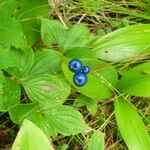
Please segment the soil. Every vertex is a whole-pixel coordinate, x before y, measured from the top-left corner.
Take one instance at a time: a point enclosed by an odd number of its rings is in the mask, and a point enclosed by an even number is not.
[[[10,120],[8,113],[0,113],[0,150],[11,150],[11,147],[16,135],[17,131],[18,131],[18,127]]]

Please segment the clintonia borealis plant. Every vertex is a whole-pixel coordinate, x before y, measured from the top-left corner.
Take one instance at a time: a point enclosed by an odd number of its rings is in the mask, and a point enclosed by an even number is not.
[[[150,63],[148,59],[150,55],[150,24],[142,24],[130,26],[123,28],[101,37],[91,35],[89,29],[83,25],[73,25],[67,29],[58,21],[44,18],[36,18],[36,16],[49,11],[49,7],[42,7],[43,11],[36,10],[25,13],[18,12],[12,16],[12,11],[18,4],[27,7],[21,2],[16,2],[11,5],[11,1],[0,6],[0,16],[1,20],[0,27],[0,88],[1,92],[0,97],[0,112],[8,112],[12,121],[21,126],[20,130],[12,148],[14,150],[18,149],[23,150],[41,150],[44,146],[44,150],[50,149],[54,149],[52,142],[49,143],[50,138],[56,137],[59,134],[66,136],[76,135],[80,133],[90,136],[87,142],[87,149],[92,150],[96,150],[104,149],[104,141],[105,135],[102,130],[94,130],[85,120],[83,116],[74,105],[66,103],[66,100],[73,94],[71,88],[78,94],[74,94],[74,102],[78,101],[85,105],[89,111],[91,115],[96,116],[97,109],[88,109],[90,104],[90,107],[95,107],[99,102],[111,99],[114,101],[114,108],[117,125],[123,139],[130,150],[150,150],[150,140],[148,132],[144,124],[141,116],[130,101],[131,96],[138,97],[150,97]],[[38,41],[42,42],[40,48],[31,46]],[[34,19],[24,23],[20,21],[33,16]],[[41,33],[33,32],[32,27],[40,31]],[[42,1],[43,5],[48,2]]]

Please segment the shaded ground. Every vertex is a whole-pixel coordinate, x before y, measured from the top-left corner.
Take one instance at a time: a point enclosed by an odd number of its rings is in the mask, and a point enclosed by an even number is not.
[[[0,150],[10,150],[11,148],[11,146],[15,138],[17,130],[18,130],[17,126],[11,122],[10,118],[9,120],[9,115],[6,113],[0,113]]]

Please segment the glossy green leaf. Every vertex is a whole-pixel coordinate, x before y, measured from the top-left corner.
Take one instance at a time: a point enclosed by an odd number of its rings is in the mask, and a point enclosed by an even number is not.
[[[150,138],[143,123],[141,118],[138,114],[136,110],[133,105],[126,100],[122,99],[117,99],[115,102],[115,115],[117,120],[117,124],[122,136],[125,141],[127,145],[130,150],[149,150],[150,146]]]
[[[56,104],[48,105],[44,104],[38,107],[36,105],[32,104],[27,104],[29,105],[22,105],[16,106],[16,108],[11,109],[10,114],[11,118],[14,122],[21,123],[22,119],[26,118],[32,121],[33,122],[47,134],[47,135],[52,136],[57,135],[55,134],[60,133],[64,135],[72,135],[77,134],[88,128],[83,118],[80,113],[73,108],[69,106],[55,105]],[[18,112],[21,112],[21,114],[18,114]]]
[[[98,105],[96,100],[90,98],[83,95],[82,95],[78,97],[77,97],[74,104],[76,106],[80,106],[78,107],[82,106],[86,106],[87,110],[94,116],[96,113],[98,109]]]
[[[42,19],[41,33],[42,39],[44,43],[48,48],[52,48],[52,46],[56,44],[61,49],[63,46],[65,42],[66,32],[66,30],[60,22],[55,20]]]
[[[44,103],[60,103],[62,104],[66,99],[69,96],[70,92],[70,86],[67,86],[67,85],[63,83],[65,82],[60,80],[64,80],[56,77],[48,74],[41,74],[33,76],[32,75],[28,77],[22,83],[23,86],[28,96],[33,102]]]
[[[150,85],[150,62],[146,63],[145,63],[138,65],[137,66],[130,69],[125,73],[118,84],[118,90],[121,92],[136,96],[149,97],[150,97],[150,91],[149,93]]]
[[[40,51],[35,54],[35,57],[34,62],[32,68],[30,72],[30,74],[34,75],[39,74],[48,73],[52,74],[56,74],[61,71],[61,60],[62,54],[56,51],[52,50],[45,49],[42,51]]]
[[[12,147],[12,150],[41,150],[41,149],[48,150],[54,150],[54,149],[51,143],[50,144],[50,139],[44,134],[40,128],[39,128],[34,124],[30,121],[26,119],[23,122],[23,123],[15,140]]]
[[[104,150],[104,144],[105,144],[104,140],[104,136],[101,132],[97,131],[95,131],[90,138],[88,142],[88,150]]]
[[[101,80],[90,73],[88,75],[88,80],[87,84],[82,87],[80,87],[76,86],[73,82],[73,77],[74,73],[69,70],[68,65],[68,64],[70,60],[68,59],[64,59],[62,65],[63,72],[66,78],[71,84],[73,86],[80,92],[85,95],[92,98],[93,99],[97,100],[104,99],[108,98],[112,96],[112,93],[109,87],[105,85],[102,81],[103,80]]]
[[[16,104],[17,106],[20,102],[20,97],[21,93],[20,86],[14,81],[3,77],[3,84],[1,86],[0,104],[0,110],[2,111],[6,111],[15,106]]]
[[[99,39],[93,44],[96,57],[107,61],[119,61],[126,60],[130,58],[134,58],[133,59],[139,54],[144,53],[148,53],[150,48],[150,43],[149,45],[150,37],[150,25],[148,24],[142,24],[140,25],[135,25],[120,29],[107,35],[106,35]]]

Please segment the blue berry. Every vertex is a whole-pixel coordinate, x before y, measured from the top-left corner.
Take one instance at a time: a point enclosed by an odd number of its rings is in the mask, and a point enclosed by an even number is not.
[[[83,66],[81,72],[87,74],[90,72],[90,67],[88,66]]]
[[[69,63],[69,65],[68,66],[71,71],[76,73],[81,71],[82,67],[82,62],[78,59],[72,59]]]
[[[84,86],[87,82],[88,78],[87,78],[86,74],[82,73],[77,73],[73,76],[73,80],[75,85],[80,87]]]

